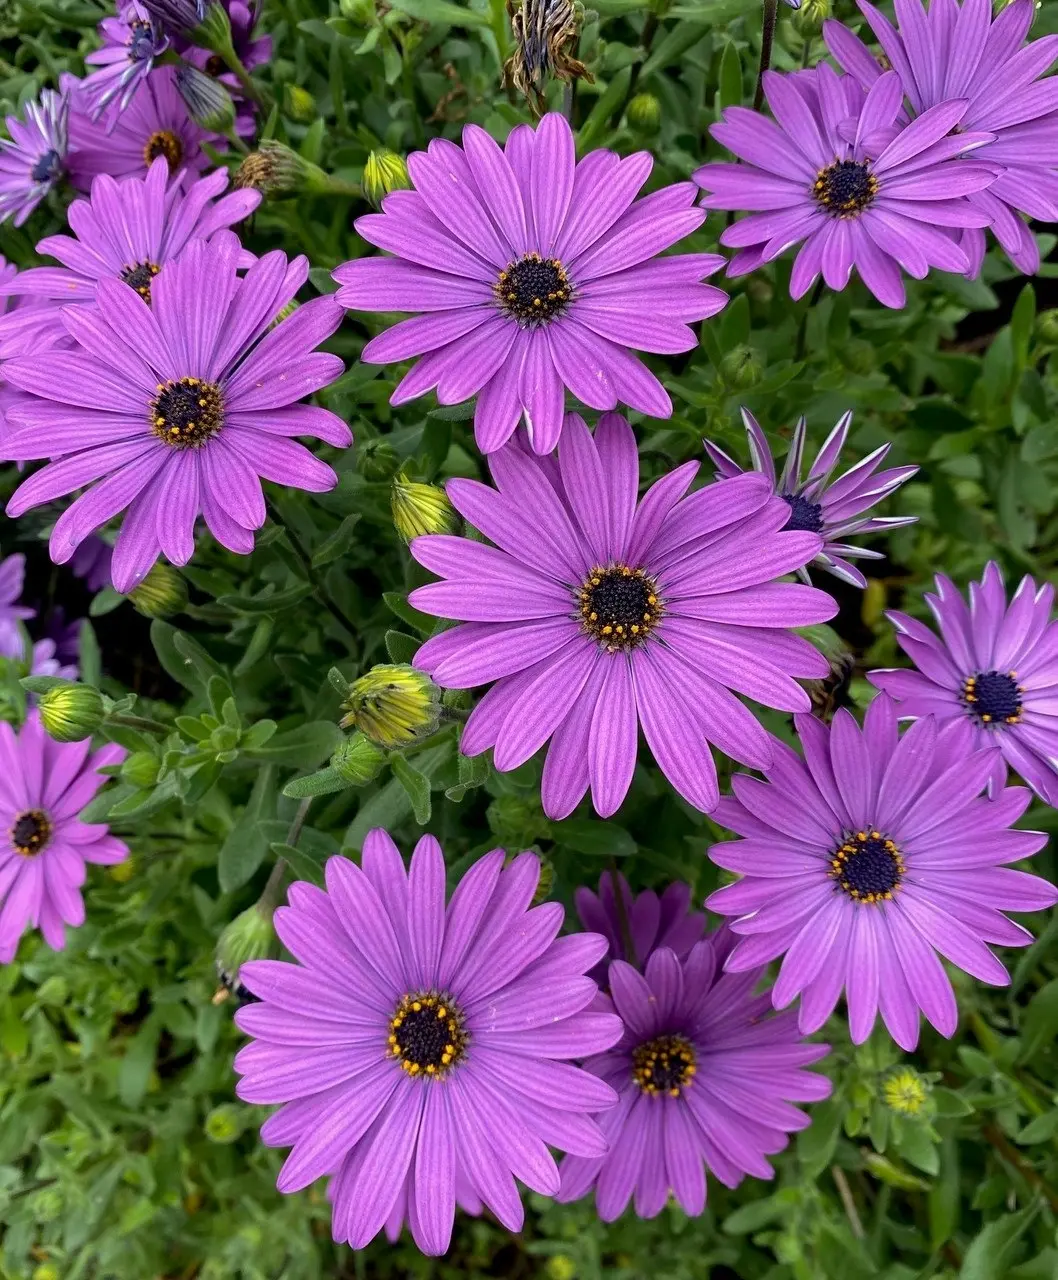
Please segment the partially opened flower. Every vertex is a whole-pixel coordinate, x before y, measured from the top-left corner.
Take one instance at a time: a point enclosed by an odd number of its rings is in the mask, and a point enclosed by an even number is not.
[[[576,163],[572,130],[563,116],[549,112],[535,129],[523,124],[513,129],[503,150],[481,127],[467,125],[461,147],[441,138],[407,160],[414,191],[395,191],[383,201],[383,212],[360,218],[355,225],[362,238],[395,256],[354,260],[336,269],[339,303],[353,310],[423,312],[394,326],[365,346],[361,358],[370,363],[391,363],[421,356],[390,398],[399,405],[435,389],[440,404],[455,404],[476,395],[475,437],[483,453],[501,448],[524,418],[534,450],[545,454],[555,447],[562,427],[566,387],[592,409],[609,410],[621,403],[658,418],[672,415],[670,396],[631,350],[670,354],[692,350],[699,340],[691,325],[720,311],[727,295],[700,282],[724,264],[716,255],[694,254],[651,260],[699,227],[704,219],[691,183],[674,184],[636,201],[654,163],[646,152],[621,160],[611,151],[596,151]]]
[[[723,927],[695,945],[683,960],[666,946],[653,951],[642,974],[621,959],[609,965],[609,992],[598,1007],[614,1008],[625,1024],[624,1036],[613,1049],[584,1063],[619,1094],[618,1105],[599,1117],[610,1150],[597,1157],[568,1156],[562,1163],[561,1203],[579,1199],[594,1188],[597,1213],[605,1223],[618,1218],[634,1195],[634,1213],[643,1219],[658,1216],[672,1194],[687,1215],[699,1216],[706,1205],[706,1171],[733,1189],[748,1175],[768,1180],[775,1175],[768,1158],[786,1147],[789,1133],[809,1127],[810,1117],[791,1103],[822,1100],[832,1091],[827,1077],[803,1069],[827,1055],[829,1045],[803,1043],[793,1015],[771,1015],[769,994],[753,995],[764,973],[763,966],[747,973],[725,974],[722,967],[735,939]]]
[[[925,594],[941,635],[898,610],[887,615],[897,629],[897,641],[918,670],[892,669],[870,671],[868,679],[896,699],[900,718],[932,716],[939,722],[960,719],[972,728],[975,747],[998,747],[991,782],[993,791],[1005,785],[1008,765],[1049,804],[1058,805],[1058,625],[1053,616],[1054,587],[1025,576],[1008,606],[999,565],[990,561],[980,582],[969,585],[969,604],[946,575],[936,576],[937,595]]]
[[[340,325],[342,311],[329,295],[310,300],[273,328],[274,319],[307,279],[308,263],[274,250],[239,276],[241,247],[235,234],[220,230],[210,241],[194,240],[152,280],[150,307],[131,285],[111,278],[98,281],[95,307],[65,307],[62,319],[76,347],[7,361],[4,374],[27,395],[7,411],[7,432],[0,455],[12,460],[53,459],[21,484],[6,507],[11,516],[81,489],[87,490],[57,518],[49,548],[55,563],[67,563],[85,539],[120,512],[127,511],[112,556],[113,587],[124,594],[141,582],[162,552],[173,564],[184,565],[193,555],[195,527],[199,514],[224,547],[248,555],[266,515],[261,479],[321,493],[338,483],[335,471],[290,437],[307,434],[341,447],[352,442],[346,423],[326,409],[298,403],[342,373],[342,360],[314,349]]]
[[[744,839],[712,846],[711,860],[742,877],[712,894],[705,905],[727,916],[740,940],[725,964],[730,972],[744,972],[784,956],[772,999],[780,1009],[800,995],[799,1024],[805,1034],[821,1028],[845,990],[852,1041],[862,1044],[880,1016],[896,1042],[908,1051],[918,1043],[920,1010],[941,1035],[953,1035],[959,1011],[941,956],[983,982],[1004,986],[1010,978],[987,944],[1026,946],[1034,935],[1008,919],[1003,911],[1036,911],[1055,905],[1058,891],[1050,882],[1006,866],[1036,853],[1048,840],[1044,833],[1010,829],[1032,798],[1026,788],[1009,788],[990,799],[981,795],[995,766],[995,748],[974,749],[972,727],[964,717],[940,724],[930,715],[898,737],[896,705],[883,693],[870,704],[861,730],[848,711],[839,709],[830,728],[810,715],[795,718],[805,758],[778,742],[764,781],[741,774],[732,778],[733,796],[721,799],[713,819]]]
[[[515,1177],[545,1196],[559,1190],[558,1170],[547,1147],[594,1157],[606,1148],[593,1114],[616,1101],[611,1087],[569,1061],[606,1050],[621,1036],[621,1022],[611,1013],[589,1010],[598,988],[585,974],[604,953],[605,940],[591,933],[557,938],[564,914],[560,903],[530,907],[541,867],[534,853],[522,853],[504,870],[504,851],[490,851],[465,873],[446,909],[445,862],[433,836],[420,839],[407,872],[397,847],[377,829],[365,838],[361,867],[340,856],[326,862],[326,892],[303,882],[290,887],[289,906],[275,911],[276,933],[297,962],[257,961],[241,965],[240,982],[261,1001],[239,1010],[235,1021],[256,1040],[237,1054],[238,1096],[248,1103],[284,1104],[261,1128],[267,1145],[293,1146],[277,1180],[281,1192],[298,1191],[329,1176],[333,1238],[361,1249],[384,1228],[393,1241],[406,1221],[423,1253],[443,1254],[448,1247],[457,1203],[472,1214],[486,1206],[508,1230],[519,1231],[524,1215]]]
[[[13,960],[22,934],[30,927],[39,927],[48,946],[60,951],[65,943],[65,925],[78,926],[86,919],[81,891],[88,863],[111,865],[125,860],[129,849],[102,825],[87,825],[77,817],[106,781],[99,768],[121,762],[126,753],[121,747],[110,744],[91,754],[89,741],[65,744],[52,741],[42,729],[37,712],[32,710],[17,736],[8,723],[0,721],[0,830],[8,833],[0,853],[0,964]]]
[[[25,573],[25,556],[21,553],[11,555],[0,561],[0,657],[17,658],[23,655],[25,644],[25,634],[21,624],[35,617],[36,610],[19,603],[23,592]]]
[[[168,38],[139,0],[126,0],[120,6],[117,16],[105,17],[98,25],[104,46],[85,55],[86,66],[94,69],[87,74],[81,86],[82,103],[87,106],[93,118],[97,118],[113,101],[119,111],[123,111],[154,66],[154,59],[166,51],[169,43]]]
[[[578,887],[574,894],[576,910],[584,928],[602,934],[608,942],[607,956],[594,973],[601,986],[605,984],[608,961],[616,959],[626,960],[639,968],[658,947],[668,947],[681,961],[705,933],[705,918],[702,913],[690,911],[691,887],[683,883],[670,883],[660,896],[651,889],[634,895],[625,877],[619,873],[616,879],[609,870],[600,877],[598,894],[586,887]]]
[[[890,66],[898,76],[913,119],[955,98],[967,103],[959,128],[961,132],[991,134],[994,140],[978,150],[974,158],[993,166],[997,176],[987,190],[969,193],[969,201],[989,217],[989,223],[967,227],[959,240],[969,260],[968,276],[978,275],[985,250],[984,224],[989,226],[1018,269],[1032,274],[1041,263],[1035,238],[1018,212],[1046,221],[1058,221],[1058,80],[1041,80],[1058,56],[1058,35],[1051,34],[1025,45],[1037,6],[1034,0],[1012,0],[993,17],[992,0],[951,0],[924,8],[919,0],[899,0],[896,27],[868,0],[857,1]],[[824,37],[836,61],[867,91],[883,75],[880,60],[845,26],[831,19],[824,24]]]
[[[470,480],[451,480],[447,493],[460,514],[494,544],[440,534],[413,540],[411,555],[444,580],[415,589],[409,599],[420,611],[465,623],[428,639],[413,661],[443,687],[466,688],[496,681],[474,709],[463,732],[461,751],[472,756],[494,747],[494,767],[505,772],[523,764],[551,739],[542,779],[543,808],[550,818],[563,818],[575,808],[590,785],[594,807],[604,817],[616,812],[628,791],[637,759],[639,724],[656,762],[680,795],[700,810],[711,811],[720,795],[709,743],[754,768],[768,763],[771,739],[736,694],[785,710],[808,710],[811,702],[794,677],[820,677],[830,669],[825,657],[788,628],[827,620],[838,608],[824,591],[776,580],[805,566],[822,548],[818,534],[783,530],[790,508],[773,495],[765,478],[751,475],[710,486],[684,498],[699,466],[687,463],[662,478],[638,502],[639,463],[633,431],[618,414],[603,415],[593,437],[580,416],[567,416],[557,460],[537,458],[513,443],[489,458],[498,490]]]
[[[781,476],[777,476],[774,459],[767,438],[753,415],[743,407],[742,414],[747,433],[753,469],[768,478],[774,490],[790,507],[786,528],[807,530],[820,534],[825,543],[814,561],[838,578],[862,589],[868,585],[861,571],[848,562],[853,559],[882,559],[882,553],[846,543],[849,536],[887,530],[914,523],[916,517],[873,517],[866,514],[918,471],[918,466],[906,466],[875,473],[892,448],[890,444],[882,445],[836,480],[831,480],[852,421],[851,411],[843,415],[822,446],[802,482],[806,419],[799,418]],[[706,440],[703,445],[717,469],[717,477],[727,479],[743,474],[743,469],[717,446]],[[801,570],[801,576],[808,582],[807,571]]]
[[[68,128],[69,102],[66,94],[45,88],[39,100],[25,106],[23,118],[7,117],[6,124],[9,138],[0,138],[0,223],[11,218],[16,227],[22,225],[39,203],[59,182],[65,174],[68,149]]]
[[[991,216],[964,197],[987,188],[995,178],[995,168],[962,157],[994,138],[991,133],[962,129],[968,103],[963,97],[931,108],[909,125],[899,124],[904,88],[895,71],[879,77],[865,96],[851,77],[841,77],[823,63],[810,74],[765,73],[765,94],[776,120],[740,107],[729,107],[710,133],[742,160],[742,164],[708,164],[696,172],[693,179],[706,190],[705,208],[749,211],[751,215],[723,230],[720,243],[738,250],[728,266],[728,275],[743,275],[802,243],[793,266],[789,291],[800,299],[821,275],[831,289],[845,289],[854,266],[868,289],[887,307],[902,308],[906,297],[900,270],[922,280],[931,267],[965,273],[971,262],[951,233],[988,225]]]

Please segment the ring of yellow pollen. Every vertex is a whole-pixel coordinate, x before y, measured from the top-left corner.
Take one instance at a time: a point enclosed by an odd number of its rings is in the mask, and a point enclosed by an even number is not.
[[[653,579],[641,569],[618,564],[608,567],[595,567],[589,573],[578,592],[578,606],[584,630],[608,651],[629,650],[643,643],[656,625],[662,611],[657,585]]]
[[[633,1080],[645,1093],[656,1096],[679,1097],[682,1090],[689,1087],[697,1071],[695,1049],[689,1040],[680,1035],[662,1035],[640,1045],[633,1052]]]
[[[871,173],[868,163],[846,159],[839,160],[819,171],[812,188],[812,194],[823,210],[838,218],[846,219],[858,216],[872,204],[879,191],[878,179]]]
[[[145,163],[148,168],[153,161],[160,156],[164,156],[167,161],[170,173],[174,173],[179,166],[183,158],[183,144],[178,135],[168,130],[159,130],[151,134],[145,145],[143,154]]]
[[[150,402],[150,422],[152,432],[168,446],[179,449],[201,446],[218,433],[223,423],[223,402],[220,390],[216,384],[188,376],[177,380],[158,384],[156,397]]]
[[[38,808],[18,813],[9,833],[11,845],[15,852],[24,857],[31,857],[41,852],[51,835],[52,827],[47,815]]]
[[[1021,722],[1023,706],[1021,695],[1025,692],[1024,687],[1017,683],[1017,670],[1002,672],[993,669],[988,671],[977,671],[964,679],[960,692],[960,697],[970,714],[982,725],[1015,725]]]
[[[861,830],[850,835],[831,855],[829,873],[851,899],[857,902],[873,904],[891,900],[906,874],[906,867],[902,854],[894,842],[878,830]]]
[[[573,290],[564,266],[557,258],[544,259],[538,252],[532,252],[509,264],[500,274],[494,287],[497,299],[504,311],[526,328],[547,323],[566,309],[573,296]]]
[[[462,1012],[448,994],[430,991],[406,994],[402,997],[390,1021],[388,1051],[408,1075],[443,1078],[464,1058],[469,1037]]]

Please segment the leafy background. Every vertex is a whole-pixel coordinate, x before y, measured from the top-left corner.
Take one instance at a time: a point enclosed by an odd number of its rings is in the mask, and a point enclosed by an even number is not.
[[[828,1029],[835,1094],[780,1158],[773,1184],[748,1180],[733,1194],[711,1180],[706,1216],[690,1221],[674,1206],[652,1222],[599,1223],[589,1201],[562,1207],[531,1196],[525,1232],[515,1239],[487,1219],[461,1219],[447,1259],[422,1259],[407,1238],[355,1255],[331,1244],[323,1187],[288,1198],[273,1190],[281,1155],[258,1144],[260,1112],[234,1101],[232,1001],[215,1004],[214,942],[224,925],[259,896],[296,809],[281,787],[324,762],[340,739],[330,666],[351,677],[382,660],[406,661],[430,626],[404,599],[419,577],[391,524],[388,478],[399,461],[424,480],[482,473],[465,411],[387,405],[398,372],[356,363],[380,320],[351,315],[333,342],[349,369],[320,399],[351,422],[358,446],[329,458],[342,476],[336,491],[315,498],[272,490],[274,515],[248,560],[226,554],[205,537],[185,574],[192,602],[180,616],[152,623],[108,590],[91,600],[78,580],[46,559],[47,511],[2,527],[3,551],[27,553],[29,602],[90,618],[84,674],[166,726],[166,736],[114,731],[137,756],[95,808],[134,848],[132,864],[90,873],[87,923],[58,955],[33,938],[0,973],[0,1276],[14,1280],[311,1280],[316,1277],[713,1277],[717,1280],[927,1280],[1047,1280],[1058,1275],[1058,916],[1029,919],[1036,945],[1010,956],[1013,984],[1000,992],[957,978],[961,1025],[950,1043],[926,1029],[919,1052],[902,1060],[928,1078],[929,1104],[913,1119],[888,1110],[880,1086],[902,1057],[883,1033],[855,1051],[839,1018]],[[803,411],[817,445],[843,410],[855,409],[852,455],[892,439],[895,462],[922,466],[896,503],[920,521],[890,537],[865,594],[833,586],[843,608],[834,626],[856,664],[849,695],[860,707],[871,694],[862,672],[899,661],[884,608],[923,613],[921,593],[938,567],[964,583],[994,555],[1009,575],[1054,576],[1058,545],[1058,326],[1053,263],[1027,283],[993,252],[978,283],[939,274],[911,286],[904,312],[881,310],[860,287],[790,303],[787,261],[731,284],[731,302],[690,355],[655,363],[676,403],[671,421],[637,423],[647,478],[701,453],[703,433],[744,457],[737,406],[749,405],[778,443]],[[263,77],[277,104],[264,129],[346,180],[357,181],[369,151],[383,144],[403,154],[472,120],[501,138],[528,113],[498,83],[512,43],[503,0],[266,0],[265,24],[277,46]],[[719,878],[703,851],[720,833],[678,799],[645,761],[616,820],[547,822],[538,804],[539,764],[502,776],[456,757],[457,724],[450,722],[366,787],[315,800],[291,862],[308,879],[337,847],[354,853],[371,825],[387,825],[407,846],[424,824],[442,839],[453,875],[489,846],[538,847],[553,869],[552,895],[566,902],[615,858],[638,888],[686,878],[700,900]],[[638,0],[604,0],[585,15],[580,49],[596,81],[578,86],[572,112],[579,148],[652,149],[655,185],[682,179],[718,148],[707,133],[723,105],[751,102],[760,42],[760,0],[691,0],[650,9]],[[66,70],[80,74],[103,8],[83,0],[4,0],[0,7],[0,106],[13,111]],[[330,268],[365,251],[351,224],[368,206],[352,198],[296,198],[265,202],[246,232],[251,247],[307,253],[315,289],[330,290]],[[787,70],[819,60],[818,0],[806,20],[782,9],[774,62]],[[59,201],[19,231],[0,226],[0,253],[29,266],[36,240],[63,224]],[[629,123],[628,101],[644,92],[657,99],[659,127],[650,133]],[[22,714],[16,664],[0,672],[4,716]],[[724,216],[713,214],[686,249],[714,251]],[[1047,2],[1033,32],[1058,31],[1058,4]],[[1028,824],[1058,830],[1058,815],[1037,805]],[[1037,859],[1040,873],[1058,875],[1052,848]],[[858,24],[852,0],[838,0],[836,15]],[[788,736],[785,717],[771,714],[768,727]],[[1040,227],[1046,259],[1056,237]]]

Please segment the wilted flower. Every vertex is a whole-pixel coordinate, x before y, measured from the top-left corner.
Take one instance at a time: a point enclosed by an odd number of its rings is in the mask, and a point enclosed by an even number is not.
[[[403,157],[387,149],[381,149],[370,153],[364,166],[362,184],[365,197],[378,208],[384,197],[392,191],[410,189],[412,184],[408,172],[407,163]]]
[[[39,697],[39,709],[41,722],[48,736],[60,742],[78,742],[91,737],[102,724],[104,712],[103,698],[99,690],[90,685],[78,683],[68,683],[50,688]]]
[[[22,225],[39,203],[56,185],[65,174],[69,143],[68,138],[69,101],[66,94],[45,88],[39,100],[26,106],[23,119],[7,116],[6,123],[9,138],[0,138],[0,223],[11,218],[16,227]]]
[[[515,42],[515,51],[504,67],[504,83],[515,88],[534,104],[539,113],[546,109],[545,89],[548,76],[553,76],[567,83],[579,78],[594,84],[594,79],[583,63],[575,57],[580,31],[574,0],[520,0],[517,9],[512,0],[506,0]]]
[[[342,728],[357,728],[372,742],[387,749],[399,749],[410,745],[433,733],[437,726],[440,712],[440,692],[428,676],[409,665],[377,665],[350,685],[342,704],[345,714],[340,722]]]
[[[137,0],[127,0],[119,6],[118,15],[105,18],[99,23],[99,32],[104,46],[85,55],[86,66],[99,68],[86,75],[80,86],[81,99],[96,119],[108,105],[116,101],[118,112],[124,110],[154,65],[154,59],[166,51],[169,44],[168,38],[147,9]]]
[[[460,526],[460,519],[443,489],[433,485],[412,481],[400,474],[394,478],[391,487],[391,507],[394,524],[404,542],[409,542],[415,537],[426,534],[454,533]]]

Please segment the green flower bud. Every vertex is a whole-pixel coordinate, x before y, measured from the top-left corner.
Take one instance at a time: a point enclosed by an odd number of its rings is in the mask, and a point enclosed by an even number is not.
[[[438,724],[440,707],[439,690],[427,675],[408,665],[381,664],[376,666],[352,683],[341,708],[346,712],[340,723],[343,728],[357,728],[374,744],[389,749],[407,747],[434,732]]]
[[[35,1221],[39,1224],[49,1223],[56,1220],[62,1213],[64,1202],[64,1198],[61,1191],[57,1188],[46,1188],[33,1195],[30,1206]]]
[[[493,800],[488,807],[486,817],[489,826],[500,846],[512,850],[521,850],[548,836],[550,828],[538,801],[516,795],[504,795]]]
[[[1049,345],[1058,345],[1058,308],[1042,311],[1036,318],[1035,329],[1037,337],[1043,342]]]
[[[288,83],[285,87],[285,102],[287,114],[293,119],[301,123],[311,123],[316,119],[318,112],[316,100],[312,94],[300,86]]]
[[[52,1007],[64,1005],[69,994],[67,980],[60,975],[53,975],[48,978],[37,988],[36,999],[41,1004]]]
[[[412,185],[405,160],[398,154],[384,148],[370,153],[365,163],[362,180],[363,192],[368,201],[378,207],[386,195],[396,190],[410,189]]]
[[[555,874],[554,864],[547,857],[540,855],[540,874],[537,887],[530,905],[536,906],[549,899],[554,886]]]
[[[231,97],[223,83],[201,71],[192,64],[181,61],[174,72],[175,84],[193,121],[202,128],[214,133],[227,134],[233,127],[235,120],[235,109]]]
[[[275,949],[275,934],[271,908],[263,908],[258,904],[254,904],[231,921],[221,933],[215,948],[215,962],[217,974],[224,988],[235,995],[240,993],[239,975],[242,965],[248,962],[269,957]]]
[[[61,1275],[57,1267],[50,1263],[43,1263],[34,1270],[32,1274],[31,1280],[61,1280]]]
[[[212,1109],[206,1118],[204,1125],[205,1134],[210,1141],[220,1144],[229,1144],[237,1140],[245,1128],[245,1114],[242,1108],[230,1103],[220,1105]]]
[[[142,789],[153,787],[157,781],[160,765],[159,758],[149,751],[136,751],[127,757],[121,767],[121,777],[133,785]]]
[[[831,0],[802,0],[800,7],[793,17],[792,21],[802,36],[809,37],[816,35],[822,28],[824,21],[830,17],[832,12]]]
[[[374,0],[339,0],[339,7],[341,15],[348,20],[362,26],[369,25],[375,16],[376,11]]]
[[[358,472],[367,480],[377,482],[388,480],[393,476],[399,465],[399,458],[392,446],[384,438],[366,439],[356,450],[356,464]]]
[[[331,758],[330,765],[342,780],[350,785],[363,785],[372,780],[378,773],[386,759],[384,752],[360,733],[356,733],[339,746]]]
[[[39,709],[42,724],[47,734],[57,741],[67,743],[82,741],[90,737],[100,726],[104,718],[104,705],[101,693],[91,685],[69,682],[61,685],[56,685],[40,696]]]
[[[128,593],[128,597],[140,613],[150,618],[164,618],[182,612],[188,603],[188,591],[185,578],[174,568],[160,559],[152,567],[142,582]]]
[[[634,129],[643,134],[654,134],[659,130],[661,123],[661,105],[659,101],[653,94],[642,92],[635,95],[628,104],[627,113],[628,124]]]
[[[894,1112],[908,1116],[917,1116],[927,1107],[929,1098],[929,1083],[911,1067],[902,1067],[893,1071],[883,1082],[883,1094],[886,1105]]]
[[[545,1268],[548,1280],[575,1280],[577,1273],[577,1268],[573,1259],[566,1254],[555,1254],[549,1258]]]
[[[733,348],[721,360],[721,375],[727,386],[735,390],[746,390],[759,383],[762,373],[762,367],[760,359],[756,352],[748,346],[741,345]]]
[[[417,536],[429,534],[454,533],[460,526],[460,519],[443,489],[437,486],[411,481],[400,474],[393,479],[391,490],[391,507],[394,524],[400,537],[407,543]]]

